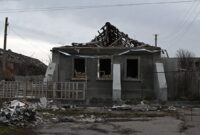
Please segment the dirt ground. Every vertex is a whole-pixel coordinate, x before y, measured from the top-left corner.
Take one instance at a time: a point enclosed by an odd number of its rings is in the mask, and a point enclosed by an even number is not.
[[[191,109],[185,109],[180,112],[181,113],[183,114],[184,130],[184,133],[187,135],[199,135],[200,133],[200,108],[193,108]]]
[[[20,135],[24,134],[35,135],[102,135],[106,134],[113,135],[199,135],[200,129],[200,108],[188,107],[181,106],[177,108],[172,106],[171,109],[156,110],[152,111],[146,110],[142,111],[122,110],[113,110],[105,108],[95,107],[80,108],[61,110],[56,111],[50,110],[45,110],[39,111],[37,116],[41,118],[41,123],[37,126],[33,128],[23,128],[18,131],[8,132],[12,134],[5,133],[5,135]],[[0,127],[3,129],[5,127]],[[19,134],[16,133],[19,132]]]
[[[97,123],[73,123],[69,122],[65,123],[61,123],[46,125],[42,128],[37,130],[36,134],[41,135],[67,135],[65,134],[72,135],[102,135],[106,134],[113,135],[180,135],[180,128],[182,121],[176,119],[172,117],[159,117],[157,118],[143,119],[132,121],[124,121]]]
[[[113,135],[199,135],[200,127],[200,108],[193,108],[192,110],[190,109],[180,109],[179,111],[180,117],[178,118],[174,116],[154,117],[145,117],[135,118],[128,120],[129,119],[122,120],[116,119],[116,120],[101,122],[63,122],[51,123],[44,125],[36,130],[35,134],[38,135],[93,135],[102,135],[106,134]]]

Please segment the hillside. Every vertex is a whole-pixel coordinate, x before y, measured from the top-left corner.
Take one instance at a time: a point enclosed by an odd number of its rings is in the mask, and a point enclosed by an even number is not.
[[[3,68],[2,62],[4,49],[0,49],[0,74],[1,72],[0,77],[2,81],[4,75],[5,77],[6,75],[6,80],[13,80],[14,76],[17,75],[23,76],[40,75],[45,75],[45,74],[47,67],[46,65],[39,60],[34,58],[29,57],[24,55],[13,52],[10,50],[6,51],[6,68],[4,72],[2,66]]]

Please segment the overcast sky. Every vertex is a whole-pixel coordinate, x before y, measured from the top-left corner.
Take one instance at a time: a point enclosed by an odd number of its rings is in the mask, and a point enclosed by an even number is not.
[[[137,5],[111,7],[91,8],[84,8],[87,6],[91,7],[95,6],[104,5],[131,4],[139,3],[164,2],[181,1],[179,0],[0,0],[0,38],[1,48],[3,48],[3,41],[4,23],[5,17],[9,17],[8,40],[7,48],[19,53],[40,59],[47,64],[51,49],[56,46],[69,45],[73,42],[87,42],[94,38],[95,35],[98,35],[97,31],[107,22],[109,22],[117,27],[121,31],[128,34],[132,38],[149,44],[154,45],[154,34],[159,34],[158,39],[158,45],[169,52],[170,56],[175,56],[177,49],[181,48],[189,50],[195,53],[196,56],[200,56],[200,4],[199,0],[195,0],[192,2],[165,4]]]

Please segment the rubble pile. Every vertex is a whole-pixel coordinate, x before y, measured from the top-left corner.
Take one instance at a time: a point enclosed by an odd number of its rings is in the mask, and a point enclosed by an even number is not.
[[[177,109],[176,107],[172,106],[156,104],[150,104],[143,101],[142,100],[139,104],[131,105],[124,104],[120,105],[115,105],[112,107],[79,107],[68,104],[60,104],[53,101],[53,100],[49,101],[45,98],[47,97],[42,97],[39,102],[33,103],[28,102],[26,101],[22,101],[14,100],[9,102],[5,102],[2,104],[2,108],[0,110],[0,124],[13,125],[23,127],[32,127],[47,123],[70,122],[81,122],[85,123],[104,122],[104,121],[112,119],[112,113],[114,117],[115,120],[116,118],[116,113],[119,117],[123,117],[123,115],[118,115],[119,113],[123,114],[125,113],[120,111],[135,112],[146,112],[153,111],[151,112],[165,111],[169,112],[170,111],[176,111]],[[77,111],[78,109],[79,113],[75,114],[73,114],[73,111]],[[66,112],[66,115],[62,115],[65,114]],[[97,113],[98,115],[95,114]]]
[[[20,126],[25,126],[32,125],[35,123],[30,123],[36,121],[36,112],[34,108],[30,107],[31,106],[27,104],[19,101],[18,100],[14,100],[10,102],[5,102],[4,101],[3,106],[0,111],[0,123],[3,124],[13,125]]]
[[[98,117],[94,115],[84,115],[84,114],[77,116],[65,116],[59,117],[58,115],[58,117],[51,114],[44,114],[43,112],[43,116],[44,115],[52,116],[51,117],[50,121],[54,123],[63,122],[75,122],[86,123],[90,123],[103,122],[106,121],[102,118]]]
[[[135,105],[129,105],[125,104],[119,105],[115,105],[110,109],[114,110],[127,111],[125,110],[135,111],[139,111],[143,112],[150,111],[176,111],[176,107],[175,107],[171,105],[171,106],[156,104],[147,104],[142,101],[140,102],[142,103]]]

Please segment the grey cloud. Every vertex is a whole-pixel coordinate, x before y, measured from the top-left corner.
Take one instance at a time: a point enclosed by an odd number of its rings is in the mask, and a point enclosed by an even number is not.
[[[3,28],[3,20],[5,16],[8,16],[10,21],[10,27],[13,28],[23,36],[30,38],[44,40],[48,42],[59,42],[63,44],[68,44],[72,42],[86,42],[91,40],[97,33],[97,31],[105,22],[110,21],[114,25],[124,32],[128,34],[132,37],[144,42],[151,44],[154,42],[153,34],[158,33],[160,38],[164,37],[172,32],[180,22],[185,13],[191,6],[191,4],[185,4],[163,5],[140,6],[120,7],[92,9],[76,10],[69,10],[41,12],[9,13],[0,13],[0,32]],[[54,7],[71,7],[75,6],[96,5],[123,3],[148,2],[145,0],[122,0],[102,0],[100,1],[94,0],[30,0],[21,0],[18,2],[14,1],[10,2],[9,7],[6,2],[1,2],[0,9],[24,9],[31,8]],[[188,42],[192,42],[184,40],[193,40],[195,45],[200,40],[195,35],[200,32],[196,30],[197,26],[198,26],[196,22],[190,29],[195,32],[187,34],[188,38],[182,39],[184,44],[180,46],[174,45],[168,49],[172,52],[179,47],[187,47]],[[161,47],[166,47],[176,42],[166,43],[161,38],[159,41]]]

